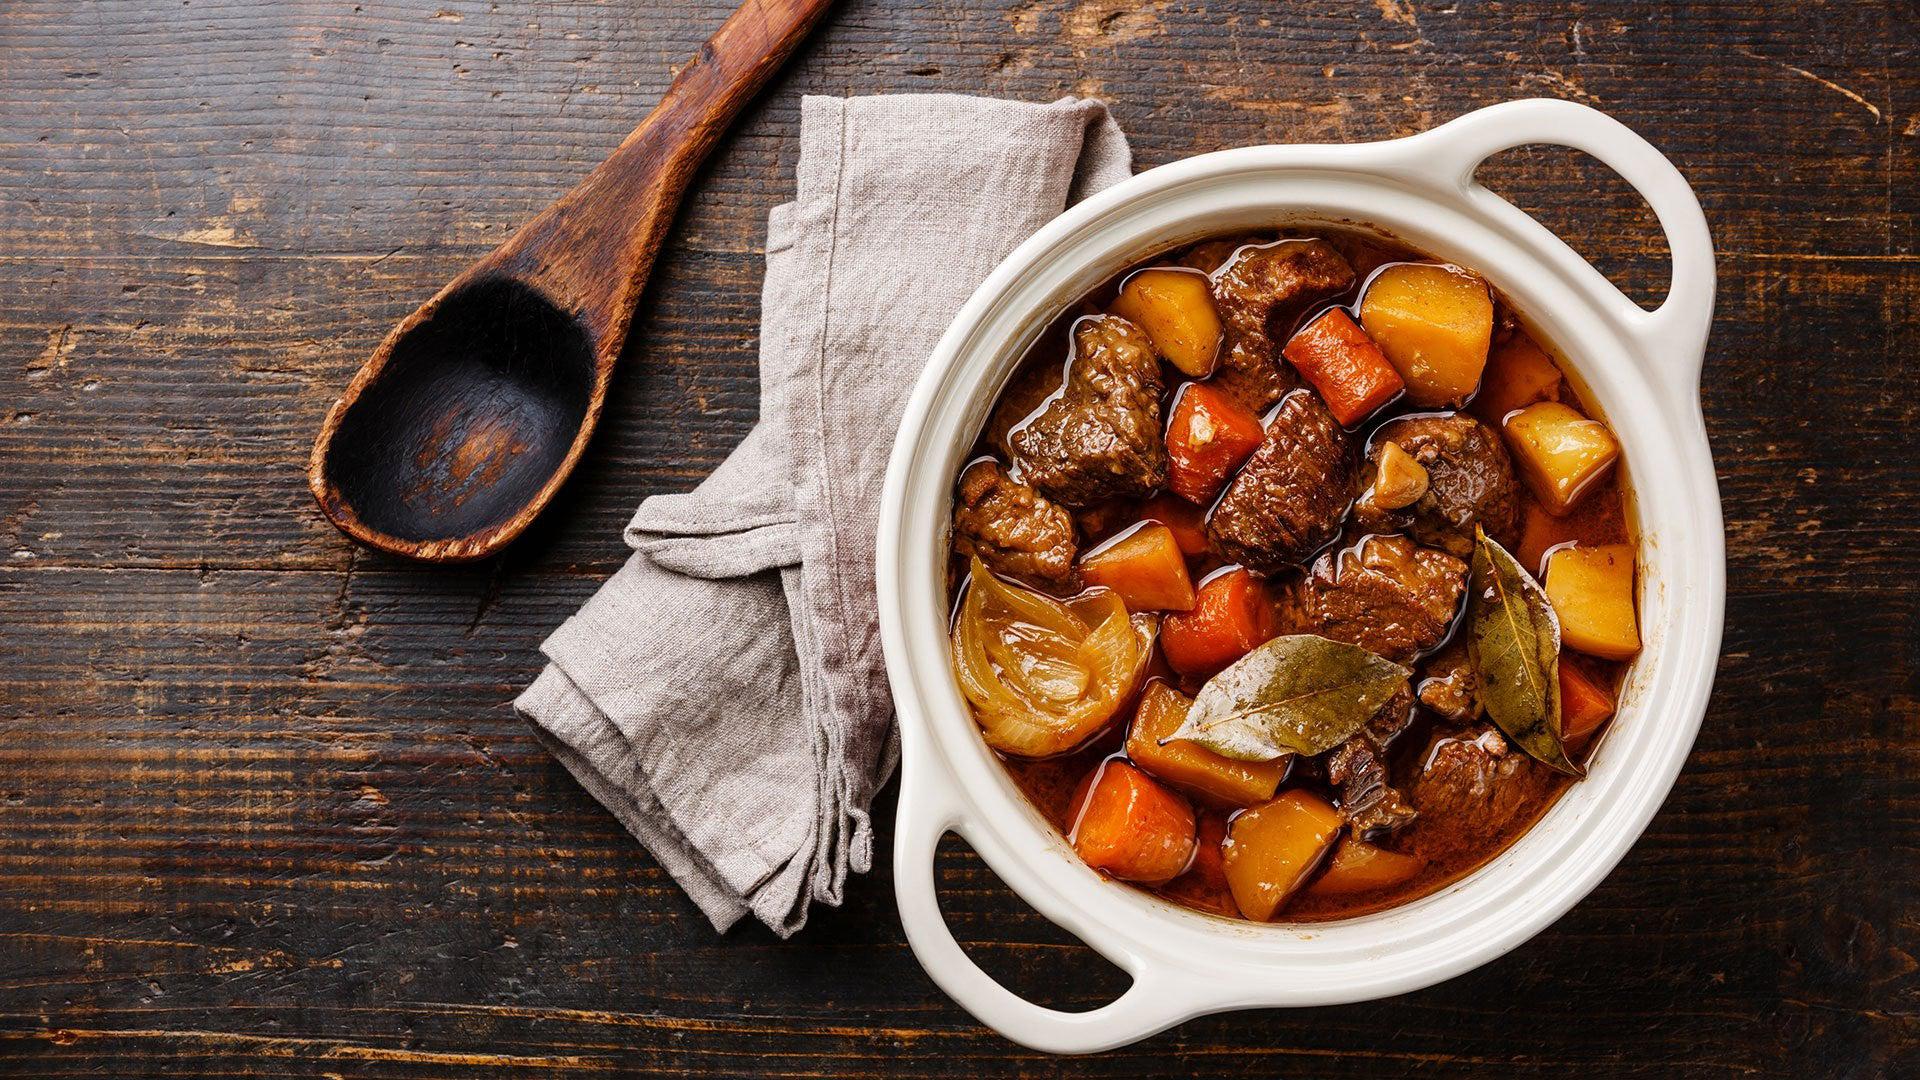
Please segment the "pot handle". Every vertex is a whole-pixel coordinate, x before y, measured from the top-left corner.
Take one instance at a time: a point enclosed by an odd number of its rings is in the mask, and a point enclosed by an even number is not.
[[[1700,371],[1714,303],[1716,276],[1712,238],[1696,195],[1675,166],[1640,135],[1609,115],[1573,101],[1539,98],[1502,103],[1464,115],[1408,142],[1423,143],[1415,164],[1430,178],[1436,170],[1458,186],[1459,195],[1473,208],[1496,218],[1516,216],[1552,239],[1579,268],[1605,284],[1617,298],[1615,321],[1638,343],[1648,360],[1658,360],[1654,374],[1685,402],[1697,403]],[[1494,153],[1526,144],[1559,145],[1581,150],[1606,164],[1629,183],[1652,208],[1664,232],[1672,258],[1671,286],[1663,303],[1651,313],[1626,296],[1548,230],[1474,179],[1477,168]]]
[[[1043,910],[1042,914],[1070,930],[1133,978],[1131,986],[1114,1001],[1087,1012],[1068,1012],[1037,1005],[1007,989],[977,966],[960,947],[938,905],[935,862],[939,840],[949,831],[959,834],[998,872],[1002,872],[978,838],[978,831],[939,765],[917,770],[910,756],[904,765],[895,844],[895,888],[900,916],[910,947],[934,982],[979,1021],[1012,1040],[1033,1049],[1056,1054],[1091,1053],[1130,1043],[1162,1031],[1202,1011],[1203,989],[1177,971],[1140,952],[1103,939],[1104,935],[1072,926]]]

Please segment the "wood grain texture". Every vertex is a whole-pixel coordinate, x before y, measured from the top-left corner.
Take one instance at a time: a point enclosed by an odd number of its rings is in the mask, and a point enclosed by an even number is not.
[[[651,106],[732,4],[169,0],[16,0],[0,16],[0,647],[0,1075],[509,1077],[615,1073],[693,1076],[1351,1077],[1504,1075],[1890,1077],[1920,1072],[1920,475],[1913,458],[1920,386],[1907,354],[1920,302],[1920,65],[1909,4],[1505,3],[1035,0],[981,6],[845,4],[722,143],[665,243],[599,434],[550,514],[494,561],[429,573],[351,548],[313,510],[301,477],[309,436],[335,393],[392,323],[585,175]],[[1364,140],[1411,132],[1496,100],[1541,93],[1596,103],[1650,137],[1698,187],[1720,250],[1721,298],[1703,391],[1729,522],[1730,589],[1725,658],[1698,749],[1648,834],[1589,900],[1513,955],[1444,985],[1379,1004],[1204,1018],[1126,1050],[1070,1062],[1029,1054],[980,1029],[933,988],[903,945],[885,861],[790,943],[750,927],[718,938],[651,860],[538,747],[506,704],[538,667],[537,644],[624,556],[617,533],[639,498],[695,484],[749,428],[757,408],[754,352],[764,212],[790,194],[799,95],[900,91],[1106,96],[1146,165],[1263,140]],[[1501,155],[1484,174],[1640,297],[1657,300],[1667,272],[1658,232],[1624,184],[1576,154],[1528,149]],[[1123,981],[1006,893],[968,851],[942,854],[943,898],[959,935],[997,976],[1054,1004],[1096,1005]]]

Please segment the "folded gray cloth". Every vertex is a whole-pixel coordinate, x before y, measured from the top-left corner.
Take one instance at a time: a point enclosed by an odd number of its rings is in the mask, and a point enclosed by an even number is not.
[[[647,498],[625,532],[635,555],[542,648],[551,663],[515,703],[560,760],[653,854],[721,930],[749,911],[783,937],[802,927],[810,900],[839,904],[847,872],[869,869],[873,842],[868,806],[898,758],[874,603],[873,548],[883,474],[901,410],[923,362],[962,303],[1003,256],[1072,201],[1130,175],[1128,143],[1101,102],[1067,99],[1043,106],[944,94],[844,99],[808,97],[803,103],[796,200],[770,212],[762,308],[760,421],[730,457],[692,493]]]

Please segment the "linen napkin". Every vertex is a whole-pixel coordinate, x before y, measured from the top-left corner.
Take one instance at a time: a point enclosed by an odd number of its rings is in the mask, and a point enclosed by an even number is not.
[[[1018,243],[1076,199],[1130,175],[1129,145],[1100,101],[1067,99],[1043,105],[949,95],[803,99],[796,199],[770,211],[762,301],[760,420],[740,445],[694,492],[645,499],[626,530],[631,558],[542,648],[551,663],[515,703],[560,761],[646,846],[721,931],[749,912],[783,937],[803,926],[810,901],[839,904],[848,871],[867,871],[873,852],[869,803],[898,758],[878,633],[873,562],[880,486],[901,410],[926,357],[971,291]]]

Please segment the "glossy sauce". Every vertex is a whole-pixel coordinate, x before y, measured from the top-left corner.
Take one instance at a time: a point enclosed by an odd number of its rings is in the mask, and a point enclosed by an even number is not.
[[[1521,801],[1506,827],[1491,831],[1425,811],[1408,826],[1376,842],[1385,848],[1426,859],[1425,870],[1408,882],[1369,894],[1321,896],[1308,886],[1291,899],[1276,921],[1309,922],[1346,918],[1400,905],[1441,889],[1496,856],[1540,818],[1572,781],[1567,777],[1527,758],[1508,795]],[[1524,482],[1519,483],[1521,537],[1513,554],[1536,576],[1542,574],[1546,552],[1563,544],[1633,543],[1621,462],[1564,517],[1555,518],[1541,507]],[[1123,708],[1112,725],[1080,750],[1050,759],[1000,758],[1026,797],[1063,836],[1070,834],[1075,790],[1108,757],[1120,756],[1133,708]],[[1275,328],[1276,343],[1330,308],[1342,307],[1357,318],[1360,296],[1377,271],[1394,262],[1442,262],[1367,233],[1331,229],[1246,235],[1244,243],[1265,243],[1294,236],[1325,238],[1353,264],[1358,284],[1348,294],[1306,309],[1293,328]],[[1105,309],[1128,275],[1150,266],[1170,264],[1189,247],[1131,267],[1104,283],[1049,326],[1024,356],[1020,371],[1042,365],[1064,370],[1071,324],[1078,317]],[[1419,706],[1412,724],[1393,741],[1388,752],[1390,783],[1407,793],[1424,764],[1421,759],[1436,731],[1470,738],[1478,726],[1458,727]],[[1236,918],[1241,916],[1223,883],[1195,860],[1195,868],[1164,885],[1145,889],[1170,901],[1204,912]],[[1139,502],[1107,503],[1074,515],[1084,553],[1142,521]],[[1338,792],[1326,783],[1319,760],[1295,761],[1280,790],[1304,786],[1338,805]],[[1550,343],[1530,334],[1563,374],[1560,399],[1603,421]],[[1238,807],[1210,807],[1196,799],[1202,845],[1217,843]],[[1365,444],[1380,425],[1399,416],[1436,411],[1412,406],[1403,399],[1385,406],[1351,431]],[[1626,665],[1580,655],[1572,662],[1617,694]],[[1495,289],[1494,346],[1524,329]],[[1149,670],[1192,695],[1206,680],[1177,677],[1158,656]],[[1225,567],[1211,553],[1188,559],[1194,584]],[[1188,379],[1169,369],[1162,418],[1171,416],[1171,399]],[[1607,731],[1604,725],[1569,750],[1582,761]],[[1364,538],[1351,521],[1328,548],[1356,544]],[[1473,414],[1498,430],[1500,417],[1478,416],[1471,400],[1458,411]],[[964,576],[964,562],[954,558],[950,583]],[[983,432],[977,453],[995,452]]]

